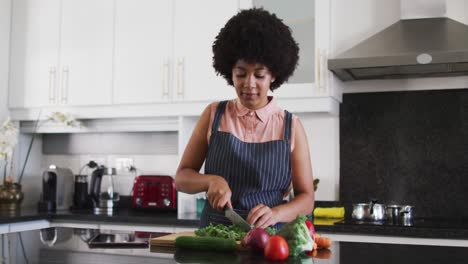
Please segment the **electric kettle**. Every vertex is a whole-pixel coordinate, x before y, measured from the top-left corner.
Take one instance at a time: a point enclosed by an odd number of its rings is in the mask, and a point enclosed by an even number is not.
[[[103,214],[112,215],[114,211],[118,208],[118,204],[120,199],[119,193],[115,191],[114,180],[113,178],[116,174],[116,168],[108,168],[103,166],[99,166],[98,168],[93,171],[92,176],[91,189],[90,194],[94,209],[94,214]]]

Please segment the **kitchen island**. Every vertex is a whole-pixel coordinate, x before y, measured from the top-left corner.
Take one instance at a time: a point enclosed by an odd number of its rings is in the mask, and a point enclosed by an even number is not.
[[[144,249],[132,250],[128,255],[122,254],[117,255],[113,254],[97,253],[91,250],[82,252],[61,250],[50,248],[42,249],[40,255],[40,263],[48,264],[56,263],[57,259],[68,260],[70,261],[61,263],[85,263],[80,261],[85,261],[89,259],[93,259],[95,263],[110,263],[114,264],[127,263],[208,263],[212,264],[219,263],[231,264],[238,263],[304,263],[327,264],[365,264],[369,263],[390,264],[416,264],[420,263],[429,264],[451,263],[452,264],[465,263],[468,256],[468,252],[467,248],[406,245],[381,244],[342,242],[333,242],[330,249],[319,250],[316,256],[310,257],[305,255],[294,258],[289,258],[285,261],[270,261],[266,259],[261,255],[257,255],[246,252],[238,253],[239,252],[223,253],[196,251],[179,249],[173,254],[140,254]]]

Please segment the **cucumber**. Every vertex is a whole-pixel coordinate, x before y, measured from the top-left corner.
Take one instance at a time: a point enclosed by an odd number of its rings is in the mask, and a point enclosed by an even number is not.
[[[236,251],[237,247],[236,241],[232,239],[219,238],[209,237],[201,237],[185,236],[181,236],[176,238],[175,242],[175,246],[181,248],[200,250],[223,251],[223,252],[230,251]]]

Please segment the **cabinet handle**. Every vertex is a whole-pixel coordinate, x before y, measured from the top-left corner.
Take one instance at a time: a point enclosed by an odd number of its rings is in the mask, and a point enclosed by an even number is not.
[[[327,57],[326,50],[322,50],[318,49],[317,52],[317,58],[318,56],[317,65],[317,91],[323,93],[327,92],[326,91],[326,83],[327,79],[326,78],[322,78],[324,73],[322,69],[326,69],[326,62]]]
[[[185,58],[183,57],[181,58],[179,58],[177,64],[177,91],[178,97],[183,97],[184,93],[184,89],[185,83],[184,84],[185,78],[184,79],[185,71]]]
[[[56,68],[54,67],[49,67],[49,102],[50,104],[54,104],[55,103],[56,95],[56,88],[55,84],[56,78]]]
[[[61,102],[65,104],[66,104],[68,100],[68,94],[69,70],[68,66],[64,66],[62,69],[62,75],[61,94]]]
[[[317,64],[317,75],[316,90],[317,94],[321,89],[321,60],[320,49],[317,49],[317,55],[316,53],[317,59],[316,58]]]
[[[162,72],[163,78],[162,82],[163,88],[163,94],[162,92],[163,98],[165,98],[169,96],[169,70],[170,64],[168,58],[163,64],[163,70],[162,68],[163,74]]]

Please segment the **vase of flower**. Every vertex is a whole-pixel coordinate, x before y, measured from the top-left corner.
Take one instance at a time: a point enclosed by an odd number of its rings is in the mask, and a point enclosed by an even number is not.
[[[24,196],[24,194],[21,189],[21,184],[6,181],[4,185],[0,186],[0,211],[4,211],[2,212],[9,211],[17,211],[21,208],[21,204],[23,200]]]

